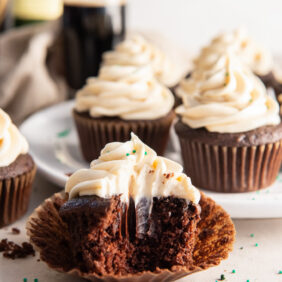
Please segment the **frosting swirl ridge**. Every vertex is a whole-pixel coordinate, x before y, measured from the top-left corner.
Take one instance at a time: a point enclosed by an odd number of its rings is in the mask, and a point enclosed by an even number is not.
[[[131,196],[135,201],[136,205],[142,197],[150,198],[164,196],[174,196],[192,201],[197,204],[201,196],[199,192],[191,183],[191,179],[182,172],[182,167],[178,164],[165,158],[157,156],[155,152],[141,141],[137,136],[132,133],[131,140],[124,143],[116,142],[107,144],[101,152],[100,157],[92,162],[89,169],[81,169],[74,173],[69,179],[66,184],[65,190],[69,195],[70,199],[78,196],[95,195],[106,198],[116,195],[122,194],[122,199],[127,202]]]
[[[28,144],[25,138],[19,131],[15,125],[12,122],[9,116],[0,108],[0,167],[8,166],[15,161],[17,157],[21,154],[26,154],[28,150]]]
[[[135,35],[122,42],[116,46],[115,50],[111,51],[105,52],[103,56],[103,64],[108,65],[119,65],[136,66],[140,67],[142,66],[151,65],[155,76],[160,82],[168,86],[172,86],[176,83],[175,78],[172,74],[174,66],[166,54],[152,44],[148,42],[145,38],[140,35]]]
[[[273,67],[273,59],[271,53],[257,43],[249,37],[245,29],[241,28],[233,31],[229,32],[222,33],[217,36],[205,47],[201,51],[198,57],[194,60],[195,68],[203,67],[214,63],[218,55],[221,55],[227,52],[233,52],[242,62],[249,66],[254,73],[258,75],[266,75],[272,71]]]
[[[114,66],[104,66],[100,69],[99,76],[94,78],[89,78],[86,85],[77,93],[76,100],[75,109],[79,112],[89,111],[90,116],[95,117],[108,116],[112,117],[117,116],[125,120],[157,119],[168,114],[172,108],[174,103],[174,98],[170,90],[156,81],[149,66],[144,67],[122,66],[112,65]]]
[[[214,64],[200,68],[195,69],[190,78],[182,81],[177,91],[183,100],[183,104],[176,109],[176,113],[182,116],[182,121],[192,128],[198,128],[205,127],[208,131],[226,133],[242,132],[252,130],[259,127],[267,125],[275,125],[280,123],[279,110],[278,103],[268,95],[265,87],[261,81],[244,65],[233,55],[226,53],[227,54],[217,56]]]

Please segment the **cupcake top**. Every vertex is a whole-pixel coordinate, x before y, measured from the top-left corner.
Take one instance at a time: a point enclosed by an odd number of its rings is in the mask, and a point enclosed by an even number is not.
[[[176,111],[182,118],[182,122],[193,128],[198,128],[205,127],[208,131],[224,133],[233,133],[249,131],[262,126],[280,124],[279,107],[277,102],[269,96],[265,87],[259,78],[253,74],[251,70],[240,62],[233,54],[227,53],[223,55],[217,55],[213,64],[200,68],[195,69],[190,78],[182,81],[177,91],[183,100],[183,105],[179,106]]]
[[[116,142],[107,144],[101,152],[100,157],[92,162],[89,169],[83,169],[79,170],[72,175],[66,183],[65,190],[69,195],[70,199],[80,196],[95,195],[106,198],[122,194],[123,201],[128,201],[131,196],[135,200],[136,205],[144,196],[145,198],[173,196],[189,200],[194,203],[198,203],[200,198],[200,193],[191,183],[190,178],[185,175],[180,165],[168,159],[159,156],[149,147],[142,143],[137,136],[131,133],[131,140],[124,143]]]
[[[150,66],[141,67],[129,66],[120,66],[115,65],[111,66],[104,66],[100,69],[99,76],[94,78],[89,78],[86,85],[77,93],[75,107],[76,111],[81,112],[88,112],[91,117],[119,117],[125,120],[151,120],[160,118],[165,116],[172,110],[174,103],[174,98],[169,89],[159,83],[154,77]]]
[[[138,67],[142,66],[151,65],[155,76],[160,82],[169,87],[174,85],[177,83],[176,79],[173,75],[173,71],[172,71],[175,67],[169,59],[166,54],[156,47],[149,43],[146,39],[139,35],[135,35],[122,42],[116,46],[115,50],[104,53],[103,58],[103,64],[108,65],[117,65],[138,66]]]
[[[213,64],[217,60],[217,56],[226,52],[234,52],[240,59],[244,63],[248,65],[255,74],[263,76],[268,74],[272,71],[273,67],[273,59],[271,53],[269,52],[248,36],[247,32],[243,28],[232,31],[220,34],[213,39],[210,44],[203,48],[200,53],[198,57],[194,60],[195,68],[201,68],[207,65]]]
[[[5,167],[10,165],[16,160],[19,155],[28,153],[28,144],[25,138],[19,131],[17,128],[12,122],[9,116],[0,108],[0,167]]]

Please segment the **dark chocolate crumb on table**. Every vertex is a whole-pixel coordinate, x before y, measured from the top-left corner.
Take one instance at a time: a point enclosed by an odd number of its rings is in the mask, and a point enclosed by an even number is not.
[[[25,258],[30,255],[35,256],[35,252],[31,244],[27,243],[28,242],[23,242],[21,246],[11,241],[9,241],[6,239],[2,239],[0,242],[0,252],[3,252],[3,257],[11,259],[21,258]]]

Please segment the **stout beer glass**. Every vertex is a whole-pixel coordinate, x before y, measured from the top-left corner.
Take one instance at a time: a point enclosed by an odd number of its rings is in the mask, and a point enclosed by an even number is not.
[[[85,83],[86,78],[97,75],[101,60],[102,53],[113,48],[118,43],[124,39],[125,33],[125,24],[126,0],[64,0],[64,6],[63,27],[65,56],[66,76],[69,86],[74,89],[80,89]]]

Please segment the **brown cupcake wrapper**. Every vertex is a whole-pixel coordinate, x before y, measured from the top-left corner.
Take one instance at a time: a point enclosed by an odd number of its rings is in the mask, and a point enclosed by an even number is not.
[[[0,182],[0,228],[7,225],[12,223],[21,217],[27,211],[33,182],[35,176],[36,170],[35,164],[31,171],[20,175],[13,178],[5,179]]]
[[[40,254],[40,258],[51,268],[58,271],[84,278],[91,281],[119,281],[128,282],[132,281],[147,282],[153,281],[157,282],[162,281],[173,281],[183,277],[219,264],[222,260],[227,258],[229,253],[233,249],[233,245],[235,238],[235,230],[232,221],[227,213],[211,199],[207,197],[202,193],[200,202],[201,210],[201,219],[197,227],[198,234],[196,240],[195,248],[193,254],[193,265],[189,267],[173,267],[171,270],[167,269],[157,269],[153,272],[147,271],[141,273],[122,275],[108,275],[100,276],[94,273],[86,273],[76,268],[71,259],[70,236],[68,232],[68,228],[59,215],[59,209],[66,200],[66,195],[62,192],[54,195],[41,204],[33,213],[28,220],[26,227],[29,238],[34,247]]]
[[[197,187],[218,192],[234,193],[241,192],[249,192],[258,190],[270,186],[275,180],[280,168],[282,157],[282,141],[264,145],[245,147],[236,147],[218,146],[200,143],[191,141],[187,138],[183,138],[179,136],[181,146],[185,172],[191,177],[193,184]]]
[[[85,159],[89,162],[99,157],[101,151],[108,142],[124,142],[130,140],[130,133],[133,132],[146,144],[155,150],[158,155],[163,155],[168,141],[170,127],[175,117],[175,113],[172,111],[165,117],[155,120],[145,120],[125,121],[120,119],[100,118],[94,118],[86,117],[73,110],[73,114],[80,142],[81,151]]]

